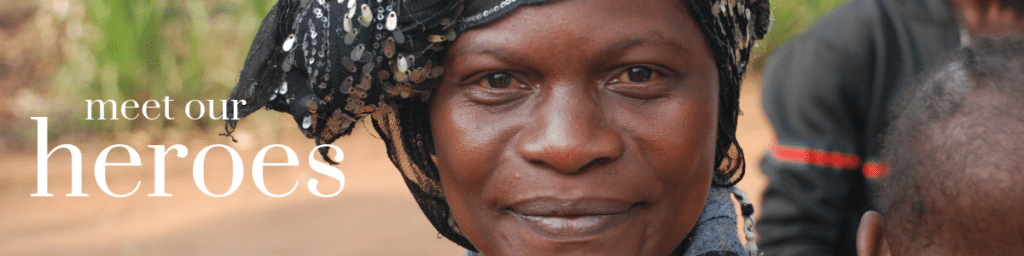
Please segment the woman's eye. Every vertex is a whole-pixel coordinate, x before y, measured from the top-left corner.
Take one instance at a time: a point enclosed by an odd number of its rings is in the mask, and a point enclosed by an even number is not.
[[[497,73],[493,73],[486,76],[485,82],[487,83],[486,87],[500,89],[508,88],[511,86],[513,78],[510,74],[506,73],[499,72]]]
[[[465,84],[466,86],[462,87],[468,98],[474,102],[486,105],[499,105],[510,102],[523,97],[531,90],[521,79],[522,76],[517,75],[512,71],[490,71],[471,75],[473,79],[471,83]]]
[[[617,75],[606,83],[607,88],[615,92],[631,98],[656,98],[676,88],[679,83],[680,76],[675,72],[669,69],[660,67],[643,65],[637,65],[633,66],[628,66],[623,69],[616,69]]]
[[[631,67],[626,70],[625,74],[627,79],[624,80],[634,83],[640,83],[649,81],[651,79],[653,71],[649,68],[645,67]]]

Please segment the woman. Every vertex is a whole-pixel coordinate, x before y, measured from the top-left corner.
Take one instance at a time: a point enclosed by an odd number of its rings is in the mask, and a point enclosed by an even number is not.
[[[706,255],[756,253],[752,242],[742,249],[735,233],[735,215],[728,191],[733,190],[744,203],[748,240],[753,239],[748,218],[753,209],[733,184],[742,177],[743,157],[734,135],[740,82],[752,44],[766,33],[769,21],[768,1],[724,0],[654,0],[637,4],[632,1],[533,0],[405,1],[280,1],[263,22],[231,99],[245,99],[249,104],[237,110],[244,116],[264,106],[292,114],[304,134],[324,144],[350,132],[354,122],[369,114],[422,209],[441,234],[472,251],[498,255],[515,254]],[[228,122],[228,135],[236,122]]]

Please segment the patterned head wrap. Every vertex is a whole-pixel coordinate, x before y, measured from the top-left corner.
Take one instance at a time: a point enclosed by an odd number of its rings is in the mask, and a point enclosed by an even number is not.
[[[470,250],[475,250],[472,244],[462,235],[452,217],[444,197],[435,161],[427,104],[435,82],[444,71],[441,64],[446,49],[459,33],[499,18],[521,5],[538,4],[548,0],[279,0],[262,22],[247,57],[238,83],[229,96],[234,100],[245,100],[246,104],[234,110],[242,118],[263,107],[291,114],[302,132],[318,144],[329,144],[352,131],[355,123],[369,115],[387,147],[390,158],[403,175],[407,185],[427,217],[441,235]],[[739,88],[754,41],[763,38],[770,24],[769,0],[680,0],[686,2],[691,15],[703,32],[717,64],[721,88],[714,185],[729,188],[742,177],[743,154],[734,136],[738,111]],[[237,119],[226,122],[226,136],[230,136],[237,124]],[[329,147],[320,149],[325,161],[334,163],[327,155]]]

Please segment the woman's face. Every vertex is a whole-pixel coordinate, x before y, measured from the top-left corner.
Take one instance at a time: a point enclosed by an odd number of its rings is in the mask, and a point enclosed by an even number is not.
[[[519,8],[500,20],[464,33],[452,44],[444,64],[445,73],[430,105],[431,124],[442,185],[449,207],[464,235],[483,253],[493,255],[552,254],[667,255],[688,235],[703,208],[711,184],[719,90],[715,63],[702,33],[679,0],[645,1],[642,5],[631,0],[564,0]]]

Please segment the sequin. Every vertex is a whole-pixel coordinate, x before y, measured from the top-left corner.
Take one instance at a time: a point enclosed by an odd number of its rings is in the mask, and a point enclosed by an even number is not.
[[[393,37],[388,37],[385,41],[383,48],[383,52],[386,57],[389,58],[393,57],[393,56],[395,52],[395,41]]]
[[[395,87],[390,85],[391,84],[385,84],[383,87],[384,92],[388,94],[388,96],[395,96],[399,93],[398,92]]]
[[[368,5],[364,4],[361,7],[361,15],[358,20],[360,24],[364,27],[369,27],[369,26],[373,20],[373,18],[370,7]]]
[[[398,91],[398,95],[403,98],[407,98],[411,95],[417,91],[411,88],[412,87],[408,83],[404,83],[399,86],[395,89]]]
[[[294,59],[293,54],[288,54],[285,58],[282,64],[282,70],[286,73],[290,71],[292,66],[294,63]]]
[[[343,81],[339,89],[340,92],[345,94],[349,93],[350,89],[351,89],[354,82],[353,80],[355,80],[350,76]]]
[[[406,82],[408,79],[408,77],[406,73],[404,72],[397,72],[397,71],[393,73],[395,81],[402,82]]]
[[[428,41],[433,43],[437,43],[441,42],[446,41],[446,38],[444,36],[438,35],[430,35],[426,37]]]
[[[328,119],[323,131],[321,133],[319,137],[324,138],[334,138],[344,131],[349,129],[349,128],[355,120],[348,115],[341,112],[341,111],[336,109]]]
[[[307,96],[306,106],[308,111],[313,114],[317,113],[318,105],[312,98],[313,98],[316,96],[314,95],[310,95],[312,96]]]
[[[346,70],[347,69],[350,72],[355,73],[357,70],[357,68],[354,62],[351,58],[347,57],[343,57],[342,60],[342,64]]]
[[[344,42],[346,45],[350,45],[353,43],[354,43],[357,33],[347,33],[344,38]]]
[[[386,80],[387,79],[390,77],[390,73],[388,71],[384,70],[380,70],[378,73],[378,79],[382,80]]]
[[[397,29],[393,31],[394,35],[394,38],[397,44],[404,44],[405,38],[404,34],[402,33],[401,29]]]
[[[355,7],[356,1],[357,0],[348,0],[347,4],[347,8],[352,9]]]
[[[398,72],[406,72],[408,69],[408,61],[405,56],[401,56],[398,58],[397,67]]]
[[[304,117],[302,123],[302,128],[305,129],[309,129],[311,126],[311,117],[308,115]]]
[[[443,73],[444,69],[440,66],[436,66],[430,70],[429,77],[430,78],[436,78],[440,77]]]
[[[372,61],[374,56],[373,55],[371,52],[365,52],[365,50],[362,56],[359,61],[362,62],[370,62]]]
[[[447,30],[445,34],[445,38],[449,41],[454,41],[457,37],[457,35],[455,31],[450,29],[451,30]]]
[[[374,112],[377,108],[377,106],[373,104],[371,104],[363,107],[362,112],[365,113]]]
[[[343,28],[346,33],[352,33],[353,30],[352,23],[351,19],[345,18],[343,20]]]
[[[367,75],[367,77],[370,76],[366,74],[369,74],[372,71],[374,67],[374,63],[372,62],[367,62],[363,67],[362,71],[364,75]]]
[[[416,83],[420,83],[424,81],[427,77],[428,75],[428,71],[421,67],[410,71],[409,74],[409,78],[412,82]]]
[[[349,10],[345,17],[345,18],[350,19],[354,18],[357,9],[355,8],[354,7],[354,1],[353,1],[349,3],[352,5],[350,7],[349,5]]]
[[[287,81],[283,81],[277,92],[282,95],[287,93],[288,88],[288,84]]]
[[[349,98],[344,108],[344,110],[351,112],[355,112],[360,104],[361,100],[356,99],[352,98]]]
[[[295,34],[290,34],[284,42],[282,47],[285,52],[289,52],[293,47],[295,42]]]
[[[365,46],[362,44],[358,44],[360,45],[355,46],[351,52],[350,57],[353,60],[357,60],[361,59],[365,51]]]
[[[396,12],[392,11],[390,11],[385,22],[387,30],[392,31],[396,29],[397,27],[397,16]]]
[[[354,88],[353,88],[350,93],[352,96],[360,99],[364,99],[367,97],[367,93],[366,91]]]
[[[369,90],[370,87],[372,83],[373,78],[368,74],[364,74],[359,84],[355,85],[357,86],[355,87],[363,90]]]

